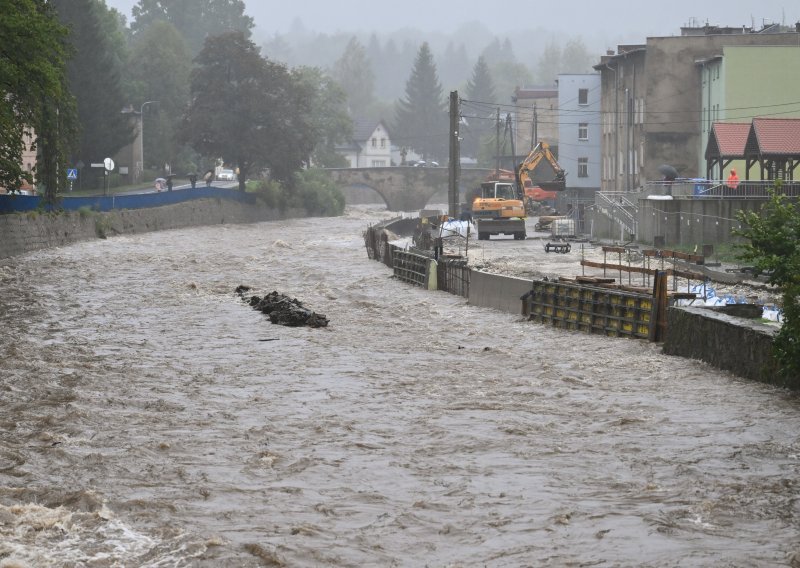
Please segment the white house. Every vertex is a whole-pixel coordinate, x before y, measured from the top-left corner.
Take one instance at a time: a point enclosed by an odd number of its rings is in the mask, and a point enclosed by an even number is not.
[[[349,162],[351,168],[387,167],[392,165],[391,150],[391,143],[388,130],[383,121],[373,121],[359,120],[354,123],[352,140],[349,145],[336,148]]]

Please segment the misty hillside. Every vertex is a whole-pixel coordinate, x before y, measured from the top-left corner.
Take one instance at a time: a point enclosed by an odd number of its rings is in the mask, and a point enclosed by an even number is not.
[[[313,66],[331,72],[345,53],[349,43],[354,39],[364,48],[373,81],[375,98],[386,103],[402,98],[420,44],[427,42],[432,50],[439,78],[445,91],[463,90],[470,79],[478,57],[483,55],[491,71],[498,102],[509,102],[515,86],[553,85],[558,73],[592,72],[591,67],[605,50],[605,46],[588,47],[581,37],[553,33],[540,28],[523,31],[515,31],[503,36],[491,32],[488,27],[477,21],[464,24],[451,34],[423,32],[412,28],[400,29],[390,33],[340,32],[329,34],[308,29],[296,18],[289,32],[265,36],[255,32],[254,39],[262,48],[263,55],[292,67]]]

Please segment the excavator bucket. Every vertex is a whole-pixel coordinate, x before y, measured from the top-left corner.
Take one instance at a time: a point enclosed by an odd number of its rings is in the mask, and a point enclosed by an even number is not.
[[[555,191],[557,192],[566,190],[566,183],[562,178],[561,180],[545,181],[540,181],[536,183],[542,189],[546,191]]]

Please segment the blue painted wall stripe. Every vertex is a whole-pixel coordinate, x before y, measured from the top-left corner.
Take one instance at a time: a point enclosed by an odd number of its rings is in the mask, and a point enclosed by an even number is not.
[[[257,202],[254,194],[241,192],[237,189],[230,189],[211,187],[198,187],[194,189],[187,189],[145,194],[118,196],[63,197],[60,209],[75,211],[83,207],[87,207],[97,211],[109,211],[117,209],[139,209],[163,206],[204,198],[217,198],[231,200],[251,204]],[[0,195],[0,213],[10,213],[36,210],[42,201],[42,196],[8,195]]]

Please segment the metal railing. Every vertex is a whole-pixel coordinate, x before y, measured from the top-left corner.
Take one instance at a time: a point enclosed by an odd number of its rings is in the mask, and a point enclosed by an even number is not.
[[[632,194],[624,192],[598,192],[596,195],[595,205],[597,210],[605,215],[618,224],[631,235],[636,235],[638,232],[638,223],[636,212],[639,206],[631,200]]]
[[[656,181],[648,182],[644,188],[644,193],[648,195],[669,195],[682,198],[707,198],[764,199],[769,197],[769,191],[776,186],[776,181],[768,180],[740,180],[736,183],[731,183],[726,180],[684,179],[680,179],[673,181]],[[779,194],[791,197],[800,197],[800,181],[779,181],[777,188]]]

